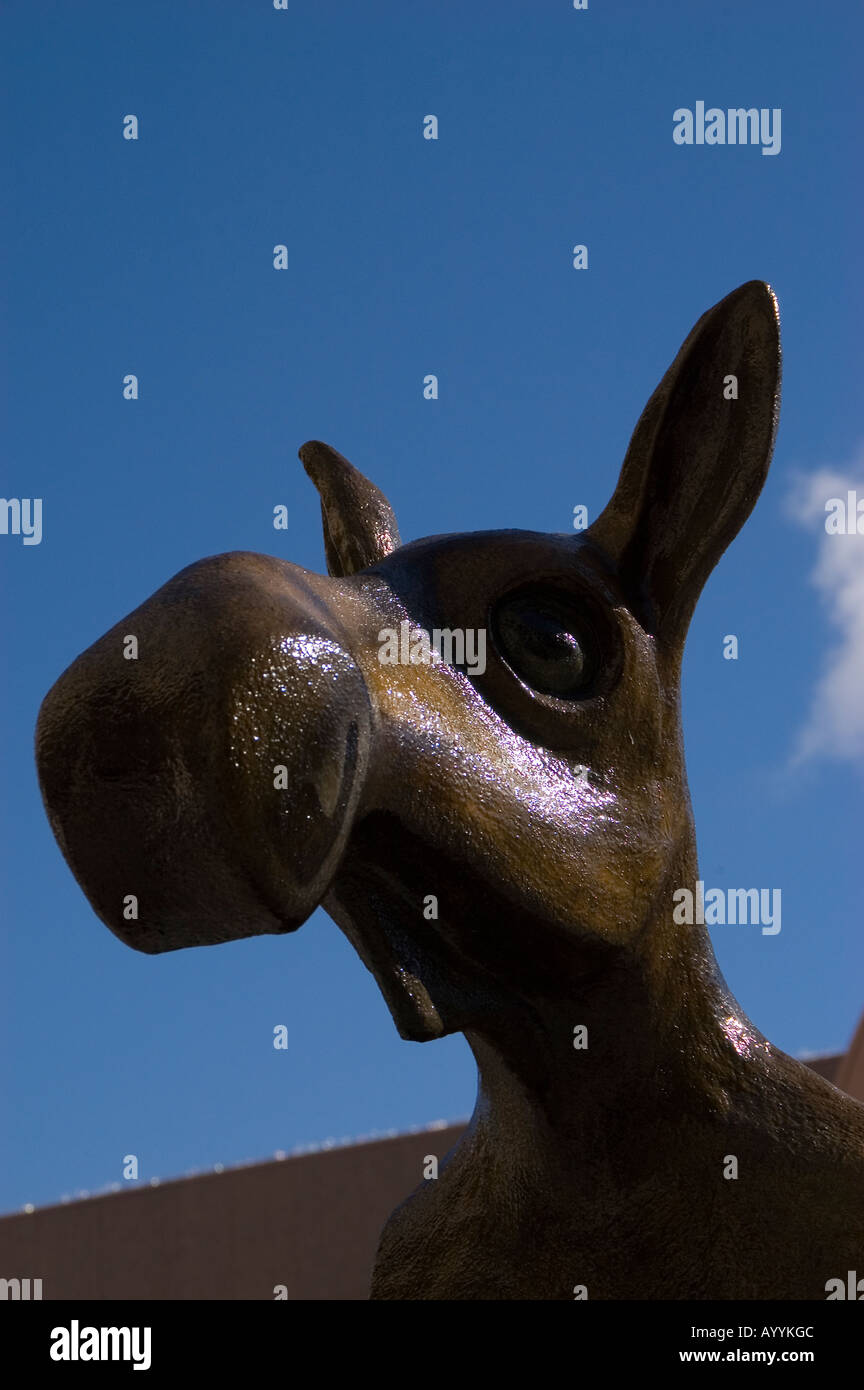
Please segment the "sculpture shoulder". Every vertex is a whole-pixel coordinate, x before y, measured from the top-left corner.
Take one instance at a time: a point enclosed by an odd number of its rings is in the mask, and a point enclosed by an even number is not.
[[[803,1152],[864,1175],[864,1104],[840,1090],[804,1064],[772,1048],[771,1084],[757,1096],[758,1111],[762,1128],[772,1130],[791,1153]]]
[[[681,1127],[666,1133],[656,1151],[642,1153],[639,1186],[594,1181],[604,1166],[584,1152],[573,1155],[572,1183],[559,1173],[553,1191],[543,1180],[518,1194],[507,1180],[476,1186],[477,1173],[490,1166],[457,1160],[446,1167],[437,1181],[424,1184],[393,1213],[382,1234],[372,1289],[373,1299],[426,1300],[501,1299],[574,1299],[576,1286],[585,1286],[589,1299],[650,1298],[825,1298],[825,1282],[855,1268],[864,1237],[864,1107],[792,1058],[776,1052],[768,1069],[732,1097],[727,1114],[682,1117]]]

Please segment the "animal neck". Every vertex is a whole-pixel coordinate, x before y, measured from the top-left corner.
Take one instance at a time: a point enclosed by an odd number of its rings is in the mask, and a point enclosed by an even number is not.
[[[487,1240],[486,1220],[573,1232],[573,1241],[604,1240],[603,1226],[642,1221],[657,1234],[657,1247],[665,1245],[665,1230],[686,1229],[694,1191],[701,1192],[709,1206],[719,1183],[723,1154],[736,1151],[732,1135],[754,1125],[746,1097],[774,1065],[771,1047],[745,1016],[722,980],[704,927],[670,925],[668,910],[663,920],[650,923],[641,937],[649,953],[635,949],[621,956],[598,977],[582,978],[575,972],[554,999],[534,998],[518,1017],[467,1035],[479,1068],[478,1100],[469,1130],[447,1169],[449,1193],[441,1183],[431,1200],[450,1205],[457,1189],[482,1190],[487,1214],[478,1237]]]
[[[705,926],[677,924],[672,921],[672,885],[693,882],[699,877],[694,844],[685,837],[675,863],[658,888],[644,921],[634,928],[628,945],[586,962],[586,953],[575,946],[571,958],[555,959],[561,975],[551,985],[522,999],[513,1015],[493,1016],[465,1033],[478,1064],[479,1084],[476,1126],[496,1143],[505,1131],[510,1145],[520,1135],[536,1155],[537,1147],[572,1155],[575,1164],[593,1151],[608,1155],[617,1143],[625,1153],[652,1144],[662,1149],[671,1124],[678,1133],[688,1117],[728,1112],[729,1099],[743,1076],[770,1062],[770,1047],[740,1009],[721,976]]]
[[[500,1000],[464,1031],[478,1066],[478,1099],[469,1127],[435,1181],[428,1181],[391,1219],[381,1241],[373,1297],[568,1297],[577,1280],[590,1288],[590,1297],[632,1297],[630,1262],[634,1249],[642,1252],[637,1287],[675,1292],[692,1288],[692,1212],[716,1212],[725,1154],[751,1153],[776,1150],[754,1097],[765,1091],[769,1073],[784,1080],[782,1059],[751,1024],[723,982],[704,926],[673,923],[671,886],[697,880],[696,852],[687,840],[625,947],[602,950],[574,942],[570,956],[556,953],[553,972],[534,976],[517,998],[501,990]],[[712,1229],[707,1218],[696,1239],[702,1271],[713,1269]],[[507,936],[531,941],[530,922],[509,922]],[[797,1104],[794,1077],[786,1095],[790,1106]],[[531,1252],[514,1264],[514,1249]]]
[[[733,1135],[754,1124],[738,1099],[753,1091],[756,1071],[772,1066],[770,1047],[752,1026],[722,982],[704,928],[683,927],[647,958],[634,951],[599,978],[574,975],[554,998],[531,998],[520,1011],[465,1033],[479,1066],[478,1100],[470,1126],[435,1182],[429,1182],[391,1220],[383,1238],[374,1286],[374,1297],[562,1297],[561,1289],[584,1281],[594,1296],[626,1296],[627,1251],[634,1244],[646,1250],[645,1287],[686,1286],[688,1252],[669,1271],[665,1263],[691,1226],[694,1202],[714,1208],[724,1155],[744,1148]],[[620,1250],[621,1289],[608,1279],[604,1264],[613,1245]],[[513,1266],[512,1249],[531,1250],[523,1269]],[[475,1252],[483,1249],[487,1257],[481,1270]],[[662,940],[648,929],[645,940]]]
[[[770,1064],[770,1048],[728,991],[716,967],[709,940],[701,932],[697,939],[680,943],[677,960],[671,950],[646,962],[629,957],[599,979],[575,980],[567,997],[534,1001],[511,1025],[466,1034],[478,1064],[479,1082],[474,1127],[492,1153],[505,1144],[512,1153],[521,1146],[535,1163],[569,1167],[582,1184],[594,1158],[603,1156],[602,1167],[617,1153],[619,1173],[636,1164],[643,1174],[647,1154],[655,1153],[659,1161],[673,1145],[681,1161],[682,1132],[691,1120],[698,1127],[728,1116],[730,1101],[746,1073]]]

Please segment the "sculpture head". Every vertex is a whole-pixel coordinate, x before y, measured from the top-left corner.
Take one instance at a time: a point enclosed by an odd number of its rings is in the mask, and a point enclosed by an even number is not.
[[[45,697],[36,733],[40,784],[55,836],[96,913],[122,940],[142,951],[157,952],[297,928],[323,903],[374,972],[403,1036],[422,1040],[457,1030],[495,1034],[521,1011],[566,1000],[577,986],[600,991],[625,968],[655,980],[682,948],[671,926],[671,891],[696,878],[695,842],[683,759],[679,702],[681,656],[692,611],[707,577],[751,511],[767,474],[776,426],[781,372],[777,304],[768,286],[750,281],[700,318],[648,404],[635,430],[614,495],[600,516],[578,537],[511,530],[435,537],[402,546],[387,500],[341,456],[320,442],[304,445],[300,456],[321,494],[328,578],[261,554],[233,553],[205,559],[183,570],[79,657]],[[386,661],[389,630],[404,635],[437,630],[485,634],[485,662]]]

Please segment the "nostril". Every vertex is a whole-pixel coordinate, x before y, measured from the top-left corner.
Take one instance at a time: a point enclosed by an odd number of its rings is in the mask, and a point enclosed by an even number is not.
[[[97,733],[81,751],[78,761],[79,768],[89,780],[107,785],[142,785],[163,773],[168,759],[167,750],[159,747],[156,740],[150,739],[145,741],[131,728],[122,735],[117,732],[109,738]]]

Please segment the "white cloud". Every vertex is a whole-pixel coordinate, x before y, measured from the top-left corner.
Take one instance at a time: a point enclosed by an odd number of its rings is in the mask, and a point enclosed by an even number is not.
[[[828,534],[825,530],[828,499],[839,498],[846,500],[848,492],[856,492],[858,500],[864,499],[864,446],[848,468],[838,469],[823,468],[798,480],[788,503],[789,514],[808,529],[819,528],[817,561],[810,578],[821,597],[834,638],[827,655],[826,668],[814,691],[810,713],[795,742],[793,765],[821,757],[846,760],[864,766],[864,534]]]

